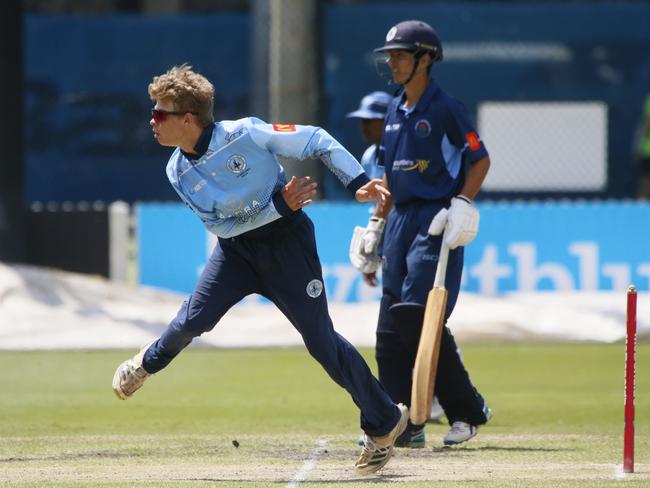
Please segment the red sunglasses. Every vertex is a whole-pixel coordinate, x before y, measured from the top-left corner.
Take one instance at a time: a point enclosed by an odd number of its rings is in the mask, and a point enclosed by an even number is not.
[[[195,115],[199,114],[196,112],[182,111],[166,111],[158,109],[152,109],[151,114],[154,122],[159,123],[166,121],[170,115],[183,115],[187,113]]]

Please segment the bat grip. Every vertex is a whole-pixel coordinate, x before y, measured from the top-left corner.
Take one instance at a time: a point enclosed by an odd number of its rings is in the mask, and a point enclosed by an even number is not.
[[[443,232],[442,238],[438,261],[436,271],[434,282],[434,288],[445,288],[445,282],[447,266],[449,252],[449,248],[445,241],[445,236]]]

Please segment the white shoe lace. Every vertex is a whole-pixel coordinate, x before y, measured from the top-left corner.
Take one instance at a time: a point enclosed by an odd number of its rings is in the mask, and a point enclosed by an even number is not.
[[[381,462],[384,457],[388,456],[391,450],[392,444],[382,447],[375,443],[370,436],[366,435],[364,441],[362,452],[359,458],[355,464],[357,467],[363,469],[369,465],[375,459]]]
[[[471,427],[472,426],[467,423],[460,421],[455,421],[452,425],[450,432],[450,434],[463,434],[469,431],[471,434]]]
[[[389,449],[390,447],[390,443],[388,446],[382,447],[376,444],[370,436],[366,435],[364,441],[362,457],[371,457],[377,453],[380,453]]]

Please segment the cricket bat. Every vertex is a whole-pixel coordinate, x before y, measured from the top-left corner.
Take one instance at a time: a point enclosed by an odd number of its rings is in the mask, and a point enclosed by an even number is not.
[[[445,287],[445,280],[449,249],[445,241],[443,232],[441,247],[433,287],[428,294],[422,328],[413,373],[410,413],[410,419],[413,424],[424,424],[430,417],[434,389],[440,349],[440,342],[445,319],[445,315],[448,293]]]

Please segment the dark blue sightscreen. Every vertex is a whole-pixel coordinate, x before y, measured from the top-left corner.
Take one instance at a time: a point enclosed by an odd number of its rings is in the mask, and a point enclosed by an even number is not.
[[[164,176],[164,165],[170,151],[154,143],[148,126],[150,102],[145,89],[151,78],[174,64],[189,62],[216,84],[216,117],[232,119],[248,114],[250,87],[250,20],[246,14],[153,17],[137,16],[81,17],[73,16],[27,16],[25,27],[25,76],[26,200],[149,200],[176,199]],[[464,101],[473,115],[480,101],[564,101],[603,100],[609,107],[609,187],[603,196],[632,196],[637,172],[632,159],[633,136],[639,120],[644,95],[650,88],[650,4],[599,3],[569,4],[456,3],[452,4],[378,4],[371,2],[361,5],[324,5],[322,21],[322,74],[323,90],[321,124],[359,157],[364,149],[356,122],[344,119],[345,113],[355,109],[362,94],[378,89],[391,89],[380,81],[369,58],[373,48],[381,45],[388,27],[401,20],[418,17],[433,24],[444,43],[499,42],[553,43],[568,48],[572,62],[525,61],[446,61],[435,68],[435,77],[447,91]],[[350,198],[337,181],[328,179],[324,187],[328,197]]]
[[[372,49],[383,44],[385,35],[391,26],[402,20],[421,19],[431,24],[439,33],[443,43],[481,43],[485,42],[555,44],[567,48],[571,55],[571,62],[530,61],[446,61],[434,67],[434,78],[451,94],[463,100],[475,118],[478,102],[486,101],[605,101],[609,109],[609,187],[605,196],[633,196],[635,189],[636,170],[632,155],[633,136],[639,122],[644,96],[650,89],[650,4],[600,3],[563,4],[555,3],[514,4],[510,3],[433,3],[429,5],[397,3],[391,4],[357,5],[328,5],[325,10],[324,35],[324,105],[327,109],[324,125],[359,158],[364,148],[356,122],[343,119],[346,113],[355,109],[361,96],[373,90],[392,90],[377,75],[371,59]],[[339,186],[334,183],[325,186],[336,192]]]
[[[152,77],[165,71],[172,65],[188,62],[214,82],[216,89],[216,117],[221,118],[238,118],[248,111],[249,75],[249,20],[246,14],[158,17],[130,16],[91,17],[71,16],[27,16],[25,28],[25,79],[26,201],[126,200],[127,201],[177,199],[166,179],[164,168],[171,149],[159,147],[152,137],[148,123],[151,104],[146,90]]]

